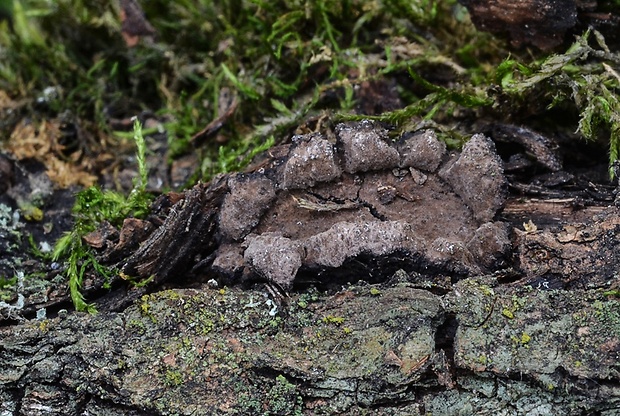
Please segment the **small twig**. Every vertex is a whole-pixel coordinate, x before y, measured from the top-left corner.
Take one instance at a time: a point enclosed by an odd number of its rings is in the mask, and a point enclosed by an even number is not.
[[[300,208],[302,208],[314,211],[324,212],[333,211],[337,211],[345,209],[354,209],[360,206],[358,202],[348,201],[343,203],[339,203],[331,202],[327,201],[323,203],[318,203],[307,200],[302,198],[298,198],[293,195],[293,198],[297,203]]]

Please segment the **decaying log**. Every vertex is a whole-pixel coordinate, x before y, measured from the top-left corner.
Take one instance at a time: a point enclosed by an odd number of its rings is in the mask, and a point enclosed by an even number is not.
[[[330,296],[313,291],[292,295],[284,309],[279,309],[257,290],[199,288],[164,291],[144,297],[121,313],[76,314],[0,329],[0,413],[12,415],[147,415],[304,414],[383,414],[400,415],[454,414],[455,409],[466,409],[469,414],[547,415],[614,414],[620,406],[618,359],[619,352],[617,299],[605,297],[600,290],[562,291],[518,285],[499,284],[494,276],[465,279],[454,285],[450,293],[440,297],[429,290],[433,281],[410,283],[411,276],[401,271],[394,276],[392,283],[374,286],[354,284]]]
[[[200,184],[184,193],[164,196],[154,204],[152,217],[144,221],[127,220],[120,233],[105,224],[100,233],[86,238],[104,260],[122,267],[124,275],[151,279],[146,286],[101,297],[99,315],[58,312],[58,316],[0,328],[0,413],[14,415],[66,415],[359,414],[370,413],[399,415],[452,414],[455,408],[474,414],[615,414],[620,407],[618,282],[620,211],[608,198],[586,204],[575,197],[535,199],[527,195],[506,197],[502,164],[490,139],[478,134],[459,152],[447,152],[431,131],[410,133],[391,143],[380,125],[362,123],[339,126],[335,143],[318,134],[297,136],[291,145],[272,150],[271,157],[254,171],[220,176],[210,185]],[[287,301],[278,303],[257,287],[212,287],[213,276],[225,283],[263,279],[289,290]],[[163,284],[177,288],[155,291]],[[538,164],[550,167],[543,156]],[[298,284],[311,278],[312,286]],[[193,288],[178,289],[180,282]]]
[[[196,263],[202,259],[196,256],[203,252],[210,253],[215,245],[215,232],[217,225],[215,219],[218,214],[224,196],[228,190],[225,178],[221,177],[208,186],[200,184],[187,191],[184,198],[171,207],[168,217],[163,224],[155,231],[149,237],[125,262],[122,268],[125,273],[131,276],[149,277],[154,275],[156,284],[176,274],[181,274],[189,270]]]
[[[492,142],[482,135],[474,136],[461,152],[449,154],[431,131],[406,135],[392,145],[385,141],[386,130],[371,123],[354,123],[337,127],[335,144],[317,133],[294,137],[292,145],[278,151],[256,171],[223,175],[209,186],[199,184],[173,205],[163,223],[120,265],[125,274],[151,280],[147,288],[184,279],[197,282],[215,278],[222,284],[266,280],[288,291],[296,284],[311,283],[323,287],[336,287],[340,284],[361,279],[371,282],[385,281],[398,269],[430,276],[447,275],[454,279],[513,267],[525,283],[552,280],[562,287],[603,287],[613,278],[615,237],[611,239],[598,238],[569,244],[558,235],[569,232],[574,222],[584,222],[584,232],[598,237],[614,228],[612,207],[606,211],[600,206],[578,208],[576,198],[552,199],[511,198],[509,204],[504,205],[506,180]],[[538,151],[540,165],[562,173],[560,162],[548,163],[547,152]],[[524,231],[522,224],[531,220],[541,228]],[[135,289],[132,299],[148,291]],[[553,253],[548,261],[540,255],[544,252]],[[603,259],[613,259],[608,268]]]

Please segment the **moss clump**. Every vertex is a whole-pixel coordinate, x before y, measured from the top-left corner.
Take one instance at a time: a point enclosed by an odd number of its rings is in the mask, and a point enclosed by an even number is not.
[[[531,336],[528,334],[524,332],[523,332],[520,338],[520,342],[523,346],[524,345],[528,344],[531,340]]]
[[[136,158],[140,175],[134,182],[134,187],[128,196],[111,190],[104,191],[95,185],[78,193],[73,209],[76,220],[73,230],[59,239],[54,250],[53,257],[54,262],[61,258],[67,258],[67,275],[72,299],[77,311],[95,312],[94,306],[87,303],[81,293],[81,289],[85,271],[90,266],[108,279],[114,271],[100,264],[92,251],[83,243],[82,238],[88,233],[94,231],[98,224],[103,221],[107,221],[119,226],[123,219],[130,215],[138,218],[146,215],[151,197],[146,193],[147,171],[145,160],[146,147],[140,124],[136,119],[134,123],[134,137],[137,147]]]
[[[596,139],[603,131],[609,142],[610,177],[615,177],[617,168],[616,163],[620,153],[620,102],[617,97],[617,92],[620,87],[620,76],[617,71],[620,60],[620,54],[610,50],[601,34],[589,29],[583,36],[578,37],[576,41],[565,53],[553,55],[526,65],[513,59],[507,59],[498,67],[495,73],[496,82],[500,85],[505,93],[516,99],[517,106],[527,102],[537,102],[545,104],[548,110],[559,107],[564,108],[572,108],[578,112],[579,117],[576,129],[584,137],[591,140]]]
[[[514,319],[514,312],[507,308],[503,308],[502,311],[502,315],[508,318],[509,319]]]
[[[0,277],[0,301],[5,302],[14,298],[14,289],[17,282],[17,277],[6,278],[4,277]]]
[[[182,384],[184,380],[183,379],[183,375],[180,371],[174,370],[167,370],[164,377],[164,381],[165,385],[170,386],[178,386]]]
[[[329,315],[322,318],[322,322],[326,324],[332,324],[338,326],[342,325],[345,322],[345,318],[336,316]]]

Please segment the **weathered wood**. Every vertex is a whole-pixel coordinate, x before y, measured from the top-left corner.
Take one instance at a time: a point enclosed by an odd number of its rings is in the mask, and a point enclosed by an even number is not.
[[[154,276],[154,283],[159,283],[172,277],[176,273],[183,273],[201,259],[195,256],[207,255],[215,248],[214,233],[217,225],[215,220],[227,189],[226,181],[222,176],[209,186],[200,184],[186,192],[185,197],[171,208],[169,215],[161,226],[127,259],[122,268],[124,272],[130,275],[144,277]]]
[[[532,45],[545,50],[550,49],[561,44],[567,31],[573,28],[577,23],[577,0],[459,0],[460,3],[466,6],[470,13],[472,21],[478,29],[508,36],[514,46]]]

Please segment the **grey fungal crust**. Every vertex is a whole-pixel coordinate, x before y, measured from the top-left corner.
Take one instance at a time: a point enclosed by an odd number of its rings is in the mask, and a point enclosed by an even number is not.
[[[341,175],[342,171],[336,160],[336,154],[335,147],[319,134],[314,134],[310,135],[293,137],[293,143],[286,162],[283,169],[282,180],[280,186],[284,189],[295,189],[311,187],[320,182],[325,182],[333,180],[337,178]]]
[[[493,141],[482,134],[476,134],[465,144],[461,153],[456,161],[440,172],[440,176],[449,183],[455,192],[463,199],[473,212],[478,221],[490,221],[495,215],[498,209],[504,204],[506,196],[506,181],[503,170],[503,163],[496,151]]]
[[[413,270],[446,270],[469,274],[491,269],[500,264],[510,245],[506,227],[500,222],[492,222],[496,213],[504,204],[505,179],[501,161],[491,140],[482,135],[474,135],[460,153],[447,157],[445,145],[429,130],[405,135],[395,143],[390,142],[387,130],[369,121],[337,125],[335,143],[317,133],[295,136],[286,155],[256,173],[232,175],[229,181],[230,192],[224,199],[219,220],[220,247],[215,255],[213,270],[224,277],[233,279],[258,275],[287,289],[291,287],[300,269],[321,271],[320,276],[329,276],[330,269],[341,275],[347,273],[346,263],[355,259],[383,259],[397,253],[403,268]]]

